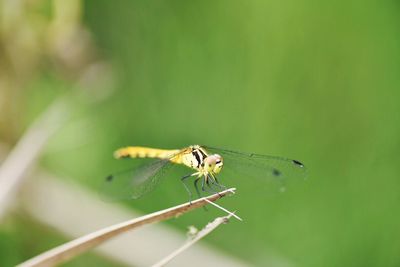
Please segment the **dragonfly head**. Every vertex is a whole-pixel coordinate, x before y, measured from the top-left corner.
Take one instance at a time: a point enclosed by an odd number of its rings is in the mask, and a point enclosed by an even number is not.
[[[217,174],[220,172],[223,166],[223,159],[220,155],[216,154],[214,154],[209,156],[204,159],[204,169],[205,167],[206,171],[211,172]]]

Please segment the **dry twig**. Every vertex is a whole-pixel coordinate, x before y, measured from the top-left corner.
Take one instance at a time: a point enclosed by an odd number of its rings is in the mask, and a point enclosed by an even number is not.
[[[219,226],[222,224],[227,223],[230,217],[235,215],[233,214],[235,213],[228,212],[230,213],[226,216],[222,217],[218,217],[208,224],[191,239],[187,242],[181,247],[176,250],[160,261],[153,265],[151,266],[154,267],[161,267],[168,263],[169,262],[174,258],[187,249],[202,238],[209,234]]]
[[[188,202],[180,205],[156,212],[134,219],[107,227],[76,239],[41,254],[17,266],[21,267],[46,266],[53,266],[66,261],[118,235],[135,228],[144,225],[165,220],[182,214],[205,205],[210,201],[214,202],[220,198],[235,192],[235,188],[231,188],[207,197],[198,199],[192,202]]]

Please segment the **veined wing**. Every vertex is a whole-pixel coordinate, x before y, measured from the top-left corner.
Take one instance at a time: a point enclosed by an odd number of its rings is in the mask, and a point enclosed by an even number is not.
[[[127,170],[123,171],[107,176],[103,184],[102,193],[106,199],[114,200],[123,199],[137,199],[150,192],[153,191],[161,179],[165,176],[167,172],[173,164],[173,163],[169,160],[183,152],[181,151],[167,159],[152,159],[151,162],[133,167]],[[144,159],[128,159],[135,161],[140,161]]]
[[[239,152],[225,149],[203,146],[209,153],[213,153],[220,154],[223,158],[224,162],[224,166],[221,173],[229,169],[233,170],[243,178],[255,178],[259,186],[265,185],[268,189],[284,191],[286,187],[291,181],[304,180],[307,172],[306,167],[300,162],[296,160],[280,157],[249,153]]]

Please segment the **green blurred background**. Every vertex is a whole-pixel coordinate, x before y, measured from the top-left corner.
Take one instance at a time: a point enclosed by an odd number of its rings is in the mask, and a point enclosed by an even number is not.
[[[178,148],[193,144],[206,144],[242,151],[284,156],[301,160],[308,166],[308,179],[278,196],[248,193],[258,186],[252,181],[223,182],[238,188],[238,197],[227,198],[220,203],[244,217],[244,223],[234,221],[207,237],[205,241],[239,257],[255,266],[267,266],[268,254],[278,254],[296,266],[400,266],[400,216],[396,211],[399,205],[400,141],[400,62],[399,1],[337,1],[333,2],[297,1],[75,1],[19,1],[21,11],[12,13],[17,8],[8,1],[1,1],[3,18],[0,45],[1,116],[0,134],[2,145],[11,148],[34,119],[55,99],[68,92],[85,92],[72,94],[70,101],[73,110],[70,119],[50,141],[39,162],[42,167],[96,190],[98,182],[110,172],[122,169],[128,165],[112,159],[112,152],[120,146],[139,145],[167,148]],[[0,266],[15,264],[69,239],[53,232],[20,211],[13,211],[0,226]],[[187,195],[178,179],[169,179],[151,195],[138,201],[123,203],[147,213],[187,200]],[[195,223],[201,226],[221,212],[199,210],[166,223],[184,232],[186,226]],[[96,255],[90,254],[72,261],[67,266],[108,265]],[[92,75],[89,83],[82,83],[82,73],[99,63],[103,68]],[[33,246],[31,240],[42,235],[39,245]]]

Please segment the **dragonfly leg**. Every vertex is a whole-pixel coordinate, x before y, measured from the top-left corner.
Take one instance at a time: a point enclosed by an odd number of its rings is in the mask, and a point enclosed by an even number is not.
[[[207,192],[210,193],[215,194],[215,193],[219,194],[219,192],[217,191],[211,186],[212,184],[210,184],[210,179],[213,184],[212,178],[211,179],[209,175],[208,175],[206,179],[206,177],[203,179],[202,190]],[[204,179],[206,184],[207,187],[204,186]]]
[[[194,186],[196,190],[198,197],[200,198],[202,197],[198,187],[198,184],[197,184],[202,177],[197,177],[194,182]],[[205,211],[209,211],[208,210],[206,206],[203,206],[203,208]],[[204,184],[203,186],[204,182],[204,178],[202,181],[203,181],[202,184],[202,190],[205,191],[203,190]]]
[[[198,182],[201,178],[202,177],[197,177],[199,178],[196,178],[194,182],[194,186],[196,190],[198,197],[201,198],[201,193],[200,192],[197,184]]]
[[[189,195],[189,201],[191,205],[192,197],[192,193],[186,184],[186,179],[187,179],[192,176],[192,174],[188,174],[190,175],[187,175],[181,178],[181,180],[185,188]]]
[[[206,188],[205,187],[205,181],[208,185],[208,181],[207,177],[204,176],[202,180],[202,187],[201,187],[203,192],[214,193],[215,193],[214,191],[210,192],[211,191]],[[204,205],[204,210],[207,211],[207,209]]]
[[[202,184],[201,188],[203,192],[214,193],[212,194],[217,193],[216,191],[211,188],[209,182],[209,178],[208,180],[205,176],[202,180]]]
[[[217,192],[221,190],[225,190],[226,188],[226,187],[218,183],[218,182],[215,176],[211,173],[207,176],[209,177],[208,181],[209,179],[209,187],[213,190],[217,191]]]
[[[213,182],[212,180],[212,183],[220,188],[220,189],[225,190],[226,188],[225,186],[219,183],[219,181],[218,181],[216,176],[212,174],[210,174],[211,176],[214,180]]]

